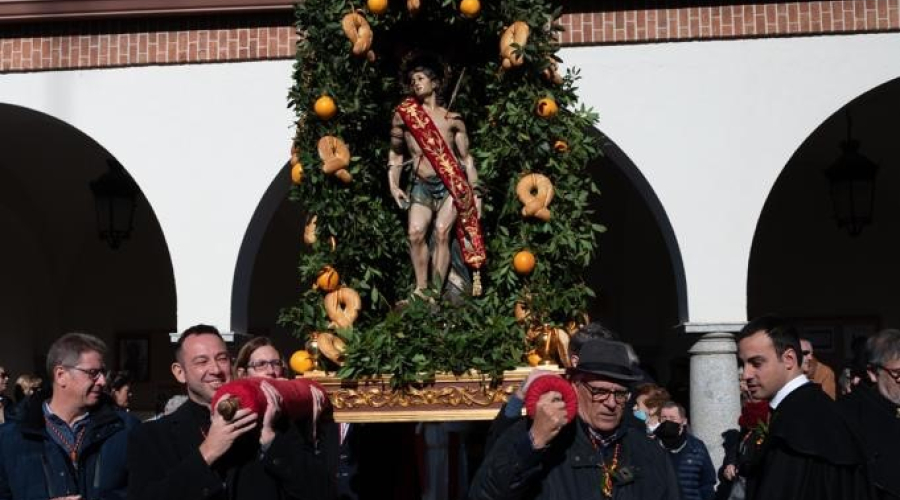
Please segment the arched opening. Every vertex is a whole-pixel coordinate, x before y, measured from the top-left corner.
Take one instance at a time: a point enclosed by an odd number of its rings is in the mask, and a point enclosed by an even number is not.
[[[0,160],[0,226],[4,233],[4,244],[0,246],[0,310],[0,341],[4,347],[0,361],[15,377],[26,372],[44,375],[44,362],[48,346],[63,333],[80,330],[103,338],[110,350],[105,361],[110,369],[130,368],[138,379],[132,386],[134,409],[152,413],[158,392],[167,390],[171,379],[168,370],[170,355],[168,333],[176,329],[176,299],[174,277],[166,241],[152,208],[141,192],[136,196],[132,235],[115,250],[99,238],[97,214],[90,184],[108,171],[108,161],[116,159],[92,138],[54,117],[22,107],[0,104],[0,134],[5,145]]]
[[[682,335],[671,335],[679,325],[688,321],[686,281],[680,251],[669,219],[657,196],[637,166],[611,139],[601,136],[603,155],[590,168],[603,194],[596,201],[599,221],[606,225],[609,230],[600,238],[599,251],[588,280],[598,296],[590,313],[619,332],[634,346],[644,365],[656,380],[676,390],[686,390],[689,384],[687,351],[692,340]]]
[[[690,340],[668,334],[687,319],[686,287],[680,252],[670,223],[658,199],[633,162],[609,139],[601,138],[604,155],[589,167],[603,193],[596,201],[597,220],[609,228],[600,239],[598,257],[586,280],[598,294],[589,311],[592,318],[600,319],[633,343],[644,361],[664,382],[678,376],[687,387],[687,350]],[[301,285],[296,279],[297,256],[302,250],[303,211],[301,205],[286,200],[290,184],[289,166],[285,166],[264,195],[245,234],[235,274],[232,304],[232,327],[235,332],[271,336],[285,353],[300,347],[287,330],[277,326],[278,310],[295,303]],[[683,354],[673,359],[672,352]]]
[[[900,294],[896,286],[900,273],[893,250],[900,242],[900,172],[896,167],[900,159],[896,136],[900,121],[900,79],[895,79],[866,92],[839,109],[816,128],[800,146],[784,168],[768,197],[757,225],[748,270],[748,317],[775,312],[796,320],[803,334],[809,335],[818,358],[837,368],[851,360],[854,341],[884,327],[900,324],[900,313],[896,309]],[[875,180],[873,221],[856,237],[837,225],[828,180],[824,172],[841,154],[840,144],[847,138],[847,114],[852,118],[852,137],[861,143],[859,152],[880,167]]]

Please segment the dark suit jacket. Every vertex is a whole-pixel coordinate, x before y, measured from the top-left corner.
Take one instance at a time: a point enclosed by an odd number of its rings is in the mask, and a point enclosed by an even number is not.
[[[837,401],[839,409],[848,421],[861,441],[866,460],[871,483],[876,491],[875,498],[882,500],[900,500],[900,475],[897,470],[900,462],[900,406],[881,396],[877,389],[864,385],[859,385],[851,393]]]
[[[325,462],[296,428],[292,425],[279,434],[265,453],[260,453],[257,433],[249,433],[237,441],[228,452],[211,466],[207,465],[198,450],[210,420],[209,409],[189,400],[172,414],[155,421],[145,423],[133,432],[128,451],[129,484],[128,500],[271,500],[316,500],[330,498],[333,490],[332,480],[327,473]]]
[[[817,384],[809,383],[791,392],[771,415],[768,432],[758,461],[752,463],[748,478],[748,500],[843,500],[866,499],[869,495],[864,474],[864,463],[861,451],[848,426],[838,413],[836,405]]]

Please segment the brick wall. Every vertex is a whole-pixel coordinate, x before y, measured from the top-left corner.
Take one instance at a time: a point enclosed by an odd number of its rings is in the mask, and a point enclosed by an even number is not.
[[[0,73],[160,64],[174,64],[290,58],[294,55],[295,32],[291,25],[293,15],[287,11],[267,14],[117,20],[88,20],[0,26]],[[681,7],[667,7],[673,0],[574,0],[560,21],[566,29],[561,38],[563,45],[609,44],[870,32],[900,30],[900,0],[846,0],[766,3],[734,5],[729,2],[681,2]]]
[[[90,68],[158,64],[173,64],[291,58],[294,54],[295,32],[291,24],[292,16],[288,13],[246,16],[137,20],[103,20],[16,26],[0,25],[0,72]]]
[[[589,10],[583,8],[564,16],[561,21],[566,30],[560,39],[564,45],[581,45],[762,37],[894,31],[900,29],[900,0],[850,0],[744,3],[732,5],[736,2],[692,2],[696,5],[663,9],[659,6],[674,3],[656,0],[618,1],[606,3],[606,8]]]

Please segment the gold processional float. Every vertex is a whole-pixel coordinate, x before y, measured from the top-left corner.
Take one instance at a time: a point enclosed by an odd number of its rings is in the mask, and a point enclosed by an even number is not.
[[[352,327],[360,311],[361,299],[356,290],[342,285],[337,270],[327,265],[319,274],[314,287],[325,293],[324,306],[330,320],[329,330],[312,332],[305,344],[305,349],[294,352],[289,365],[303,377],[314,379],[328,390],[336,422],[384,422],[489,420],[495,417],[499,408],[535,368],[560,372],[569,365],[568,345],[570,336],[581,325],[571,322],[564,328],[557,328],[535,321],[522,301],[515,304],[514,316],[519,323],[529,325],[525,339],[527,366],[504,372],[499,383],[480,373],[436,375],[433,380],[396,390],[391,387],[389,375],[358,380],[341,379],[333,372],[323,371],[323,358],[330,360],[329,366],[343,366],[345,342],[336,332],[340,329]],[[516,187],[516,194],[523,206],[521,215],[547,222],[551,217],[549,206],[554,196],[554,186],[549,178],[541,174],[530,173],[520,177]],[[348,145],[338,137],[324,136],[318,141],[317,152],[323,166],[323,172],[349,184],[353,179],[347,170],[351,157]],[[500,52],[503,71],[523,64],[522,54],[517,48],[524,46],[529,36],[529,26],[519,20],[506,29],[500,39]],[[352,44],[353,55],[371,59],[372,28],[361,14],[353,12],[343,17],[342,28]],[[529,275],[535,266],[535,256],[526,249],[513,255],[513,268],[521,275]],[[325,94],[314,103],[313,112],[322,120],[330,120],[336,113],[337,108],[333,99]],[[536,102],[535,113],[542,118],[552,118],[559,111],[553,98],[545,97]],[[291,152],[291,177],[294,185],[301,185],[305,175],[296,146]],[[304,243],[312,246],[317,240],[317,216],[311,215],[304,230]],[[542,75],[555,86],[563,83],[554,61]],[[476,0],[463,0],[463,14],[474,17],[480,8]],[[557,139],[552,148],[561,154],[568,150],[568,143]],[[332,235],[328,240],[333,251],[337,245]],[[418,0],[409,0],[410,4],[418,4]]]
[[[493,384],[489,377],[474,373],[459,376],[438,374],[432,381],[395,391],[390,384],[390,376],[357,380],[339,379],[334,372],[321,371],[321,356],[340,366],[343,361],[343,339],[331,332],[313,332],[306,343],[305,350],[297,351],[291,358],[291,366],[305,377],[311,378],[327,388],[334,411],[335,421],[352,423],[367,422],[423,422],[492,420],[509,395],[513,394],[534,367],[560,373],[568,363],[568,340],[571,332],[576,326],[571,324],[568,330],[541,326],[529,330],[527,339],[531,348],[528,353],[529,366],[506,371],[498,384]]]

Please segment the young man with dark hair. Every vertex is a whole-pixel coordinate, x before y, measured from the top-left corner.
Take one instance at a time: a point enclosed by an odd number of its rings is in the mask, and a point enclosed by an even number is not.
[[[247,409],[238,410],[231,421],[227,421],[217,412],[211,412],[210,404],[216,390],[232,379],[231,358],[219,331],[209,325],[198,325],[183,332],[178,342],[172,372],[176,379],[186,386],[188,400],[173,413],[143,425],[133,434],[128,457],[129,480],[128,495],[129,500],[246,500],[308,500],[329,498],[331,484],[324,461],[294,425],[279,420],[280,398],[271,386],[263,391],[267,400],[265,415],[258,415]]]
[[[47,370],[51,378],[52,394],[47,400],[41,397],[30,398],[15,422],[5,426],[0,434],[0,499],[46,499],[57,500],[124,499],[127,481],[125,462],[129,432],[139,425],[137,419],[114,407],[104,393],[107,371],[104,362],[106,345],[97,337],[80,333],[69,333],[53,343],[47,356]]]
[[[738,337],[739,361],[743,368],[743,377],[753,398],[769,401],[772,412],[760,454],[751,464],[747,472],[748,482],[747,500],[818,500],[831,498],[849,500],[867,497],[862,457],[847,425],[838,413],[835,404],[816,384],[812,384],[802,372],[802,353],[796,328],[777,317],[766,316],[752,321],[743,328]]]

